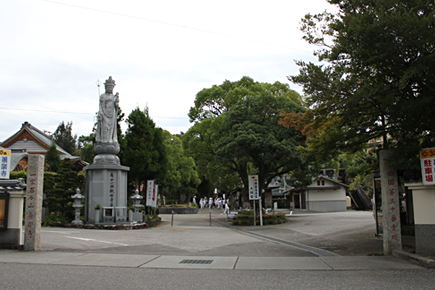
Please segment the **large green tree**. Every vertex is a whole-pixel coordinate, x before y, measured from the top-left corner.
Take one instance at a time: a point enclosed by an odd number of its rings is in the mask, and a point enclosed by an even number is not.
[[[260,189],[265,189],[274,177],[302,169],[304,162],[297,148],[305,145],[305,138],[300,132],[293,128],[285,128],[278,124],[279,118],[279,110],[302,112],[304,109],[298,99],[291,98],[288,87],[278,83],[272,84],[258,83],[249,90],[244,88],[239,89],[239,94],[244,97],[227,112],[222,114],[223,122],[220,130],[224,133],[216,146],[216,156],[233,164],[247,189],[248,183],[248,165],[252,164],[252,170],[259,175]],[[277,91],[275,87],[282,87]]]
[[[135,183],[136,188],[147,180],[155,179],[160,183],[164,178],[167,171],[167,156],[166,149],[163,138],[163,129],[155,127],[155,124],[149,116],[147,108],[142,112],[138,107],[129,114],[126,121],[128,126],[123,143],[124,147],[120,155],[123,164],[130,167],[129,180]]]
[[[195,106],[191,108],[189,116],[195,123],[187,133],[186,141],[189,152],[195,152],[199,171],[204,170],[208,172],[207,177],[220,179],[231,176],[230,180],[236,179],[239,186],[242,181],[246,189],[248,186],[248,174],[259,173],[261,181],[261,188],[265,188],[273,177],[285,173],[299,169],[303,163],[296,148],[304,145],[304,137],[296,130],[278,125],[279,118],[279,110],[295,111],[302,112],[303,108],[300,95],[290,89],[288,85],[277,82],[273,84],[256,82],[248,77],[244,77],[240,80],[235,82],[225,81],[222,85],[203,90],[199,92],[195,101]],[[225,174],[219,175],[220,171]]]
[[[383,138],[383,148],[395,147],[396,154],[402,152],[402,158],[396,158],[396,162],[399,167],[409,167],[408,157],[417,153],[420,147],[434,140],[435,96],[435,29],[435,5],[433,1],[421,0],[326,0],[339,8],[336,15],[326,12],[314,15],[308,14],[302,20],[301,30],[305,33],[304,39],[320,48],[315,52],[321,64],[298,61],[301,70],[298,75],[289,77],[292,82],[302,85],[307,98],[307,104],[310,109],[303,116],[287,115],[286,125],[299,126],[314,136],[309,141],[311,150],[310,154],[320,160],[329,158],[332,153],[337,153],[342,149],[356,151],[364,147],[370,139]]]

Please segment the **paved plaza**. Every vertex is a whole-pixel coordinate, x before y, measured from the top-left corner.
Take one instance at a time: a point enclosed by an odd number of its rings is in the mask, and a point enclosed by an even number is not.
[[[28,252],[13,250],[0,250],[0,276],[6,289],[28,289],[24,280],[35,285],[34,290],[44,286],[48,289],[75,289],[82,287],[79,281],[86,282],[86,289],[109,289],[113,288],[134,289],[131,285],[142,285],[137,281],[127,280],[134,272],[143,284],[156,289],[167,289],[172,286],[181,289],[213,289],[262,288],[272,285],[274,289],[302,288],[311,289],[342,289],[350,287],[354,289],[375,289],[381,286],[386,289],[414,289],[410,285],[418,285],[415,289],[431,289],[435,275],[434,270],[424,268],[394,256],[382,256],[382,240],[375,237],[374,221],[370,212],[352,211],[337,213],[294,212],[288,223],[276,225],[234,227],[220,211],[212,210],[211,218],[208,210],[201,210],[197,215],[174,215],[173,226],[171,226],[171,215],[162,215],[162,224],[153,228],[137,230],[94,230],[46,227],[42,227],[42,252]],[[95,277],[103,279],[101,283],[95,283]],[[227,279],[236,279],[231,284]],[[327,288],[321,281],[329,283]],[[35,273],[42,275],[35,278]]]

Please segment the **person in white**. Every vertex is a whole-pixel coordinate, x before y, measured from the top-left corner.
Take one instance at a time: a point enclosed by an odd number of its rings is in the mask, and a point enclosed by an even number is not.
[[[194,196],[193,199],[193,203],[196,203],[196,196]]]
[[[204,202],[203,198],[201,198],[199,204],[200,202],[200,208],[203,209],[204,207]]]
[[[211,210],[213,202],[213,200],[210,196],[209,201],[209,209]]]
[[[225,209],[223,213],[223,214],[227,214],[228,216],[229,212],[229,207],[228,203],[225,203]]]

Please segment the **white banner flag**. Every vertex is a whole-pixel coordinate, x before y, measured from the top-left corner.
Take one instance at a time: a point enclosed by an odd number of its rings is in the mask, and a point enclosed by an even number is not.
[[[151,207],[153,206],[153,202],[154,186],[154,180],[148,180],[147,183],[147,188],[146,201],[146,205],[147,207]]]

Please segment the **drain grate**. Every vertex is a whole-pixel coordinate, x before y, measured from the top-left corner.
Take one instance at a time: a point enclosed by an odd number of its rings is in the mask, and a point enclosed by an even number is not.
[[[214,261],[212,260],[183,260],[179,263],[182,264],[210,264]]]

